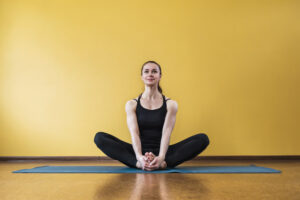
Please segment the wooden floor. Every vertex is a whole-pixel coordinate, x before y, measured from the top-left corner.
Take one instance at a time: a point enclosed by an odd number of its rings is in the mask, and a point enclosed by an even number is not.
[[[153,200],[158,199],[178,199],[182,200],[186,199],[225,200],[270,200],[300,200],[300,161],[202,161],[187,161],[179,166],[209,166],[232,165],[245,165],[254,164],[258,166],[269,167],[283,171],[279,174],[275,173],[271,174],[167,174],[30,174],[12,173],[12,171],[27,168],[31,168],[44,165],[105,165],[124,166],[119,161],[90,161],[74,162],[70,161],[66,162],[10,162],[6,161],[0,162],[0,200],[17,200],[22,199],[34,200],[38,199],[47,200],[77,200],[86,200],[90,199],[97,200],[103,200],[110,199],[114,200],[129,199],[141,199],[145,200],[149,199]]]

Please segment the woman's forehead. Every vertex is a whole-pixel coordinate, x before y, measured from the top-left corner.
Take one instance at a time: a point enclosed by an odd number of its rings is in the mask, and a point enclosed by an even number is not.
[[[144,67],[144,69],[149,69],[149,70],[153,69],[157,69],[159,67],[154,63],[147,63]]]

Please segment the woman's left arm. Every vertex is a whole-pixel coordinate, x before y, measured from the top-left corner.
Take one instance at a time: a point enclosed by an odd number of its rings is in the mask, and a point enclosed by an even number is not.
[[[159,156],[163,160],[165,160],[165,156],[169,146],[170,138],[172,131],[175,125],[176,118],[176,114],[178,109],[178,105],[176,101],[170,99],[167,109],[168,110],[166,116],[162,132],[162,136],[161,140]]]

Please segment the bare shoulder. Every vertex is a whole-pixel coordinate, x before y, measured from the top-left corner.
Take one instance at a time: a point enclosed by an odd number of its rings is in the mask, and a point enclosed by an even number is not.
[[[135,111],[136,110],[137,102],[137,100],[136,102],[137,98],[135,98],[136,100],[132,99],[127,101],[125,105],[125,108],[126,112]]]
[[[178,104],[176,100],[172,99],[171,99],[167,101],[167,110],[170,111],[175,112],[176,113],[178,109]],[[167,96],[166,99],[169,99]]]

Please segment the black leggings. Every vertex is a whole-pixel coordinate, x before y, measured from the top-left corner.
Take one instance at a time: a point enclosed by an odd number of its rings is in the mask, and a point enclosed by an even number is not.
[[[199,133],[188,138],[182,141],[172,145],[169,145],[165,158],[166,164],[167,162],[167,167],[172,168],[182,163],[195,157],[203,151],[209,144],[209,139],[207,135],[203,133]],[[137,161],[135,153],[132,145],[119,139],[114,136],[104,132],[98,132],[95,136],[94,141],[98,148],[111,158],[119,161],[128,166],[133,168],[137,168],[136,165]],[[159,153],[159,149],[142,149],[143,156],[147,152],[151,152],[157,156]]]

